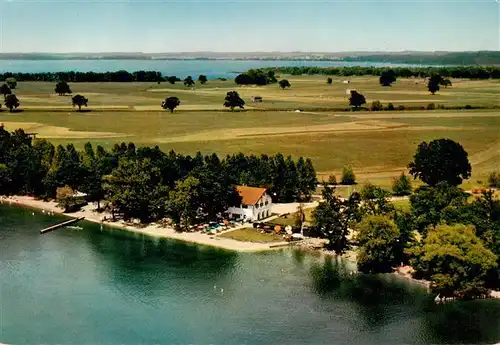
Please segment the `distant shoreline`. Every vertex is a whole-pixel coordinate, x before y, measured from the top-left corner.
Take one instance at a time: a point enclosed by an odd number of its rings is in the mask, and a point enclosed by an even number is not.
[[[0,203],[9,204],[14,206],[31,208],[46,212],[51,212],[72,218],[85,217],[85,220],[108,227],[142,234],[154,238],[161,238],[177,240],[193,244],[209,246],[221,249],[239,252],[259,252],[279,249],[288,244],[288,242],[270,243],[265,244],[261,243],[245,242],[219,237],[215,235],[204,234],[200,232],[178,232],[171,228],[165,227],[155,224],[151,224],[144,227],[139,227],[120,221],[113,222],[107,221],[102,221],[103,216],[111,217],[105,213],[98,213],[93,211],[93,205],[89,205],[83,208],[79,211],[68,214],[62,212],[62,210],[56,206],[56,202],[39,200],[28,196],[13,196],[11,197],[0,197]]]

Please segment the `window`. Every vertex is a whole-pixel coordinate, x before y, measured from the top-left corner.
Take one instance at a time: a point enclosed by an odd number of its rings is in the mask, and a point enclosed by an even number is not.
[[[242,208],[247,209],[248,207],[248,205],[242,205]]]

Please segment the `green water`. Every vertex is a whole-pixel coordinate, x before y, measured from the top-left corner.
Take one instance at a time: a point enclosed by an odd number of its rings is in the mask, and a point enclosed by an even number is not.
[[[424,291],[395,277],[358,277],[349,275],[349,265],[317,258],[292,250],[258,254],[240,254],[164,240],[157,240],[115,230],[101,230],[99,224],[81,223],[83,230],[65,228],[43,235],[38,230],[61,219],[44,215],[36,211],[0,205],[0,342],[12,344],[368,344],[493,343],[500,341],[500,301],[480,301],[437,306]]]

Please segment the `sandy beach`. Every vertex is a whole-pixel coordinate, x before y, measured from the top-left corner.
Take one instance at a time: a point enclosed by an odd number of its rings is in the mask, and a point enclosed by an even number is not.
[[[219,237],[220,233],[216,235],[211,235],[198,232],[176,232],[173,228],[160,226],[155,224],[151,224],[145,227],[137,227],[121,221],[112,222],[108,221],[102,221],[103,217],[110,219],[110,214],[94,212],[95,206],[90,204],[82,208],[80,211],[67,214],[62,212],[54,201],[49,201],[37,200],[32,197],[26,196],[13,196],[7,198],[3,197],[0,199],[3,203],[34,208],[44,212],[52,212],[74,218],[81,217],[85,217],[85,220],[105,225],[105,229],[110,231],[114,228],[122,229],[142,234],[153,237],[172,239],[229,250],[241,252],[253,252],[273,250],[289,244],[288,242],[270,243],[261,243],[245,242]],[[239,229],[237,227],[225,232]],[[246,225],[240,227],[246,227]]]

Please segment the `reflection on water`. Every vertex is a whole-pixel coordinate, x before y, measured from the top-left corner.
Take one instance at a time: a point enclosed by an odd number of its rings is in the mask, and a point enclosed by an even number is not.
[[[135,344],[139,343],[248,344],[395,344],[494,343],[500,341],[500,304],[497,300],[435,305],[432,298],[421,288],[392,275],[376,276],[352,275],[352,263],[330,257],[315,256],[296,250],[286,250],[254,254],[243,254],[160,239],[152,239],[139,234],[107,229],[101,231],[98,225],[82,222],[83,230],[61,229],[46,235],[39,235],[38,230],[60,219],[0,205],[0,256],[1,298],[0,341],[14,344],[35,343]]]

